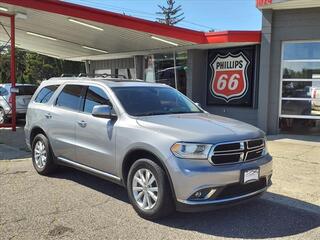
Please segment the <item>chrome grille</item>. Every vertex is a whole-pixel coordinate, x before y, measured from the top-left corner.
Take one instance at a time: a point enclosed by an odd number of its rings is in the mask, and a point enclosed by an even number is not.
[[[265,145],[265,139],[254,139],[252,140],[248,140],[235,142],[231,142],[216,144],[212,149],[209,156],[209,160],[213,165],[217,165],[232,164],[241,162],[252,161],[262,156],[264,151]]]

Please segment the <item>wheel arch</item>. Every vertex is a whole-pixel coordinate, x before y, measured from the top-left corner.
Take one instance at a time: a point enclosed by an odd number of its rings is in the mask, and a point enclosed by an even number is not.
[[[174,188],[170,174],[166,166],[162,160],[157,155],[150,151],[142,148],[135,148],[127,152],[123,160],[121,169],[123,185],[126,187],[127,185],[127,179],[129,171],[133,163],[142,158],[147,158],[158,164],[165,172],[169,182],[172,195],[175,201],[176,199]]]
[[[35,126],[35,128],[34,126],[30,132],[30,138],[29,136],[30,143],[31,147],[33,142],[33,141],[35,137],[39,134],[42,134],[47,137],[47,136],[45,132],[41,127],[37,126]]]

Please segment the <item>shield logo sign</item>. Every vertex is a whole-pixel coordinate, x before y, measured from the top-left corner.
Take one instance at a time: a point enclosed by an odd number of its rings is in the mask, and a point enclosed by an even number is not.
[[[210,65],[212,72],[212,76],[210,86],[211,94],[215,97],[223,100],[228,103],[229,101],[242,98],[248,90],[248,75],[247,73],[250,62],[246,56],[241,52],[235,55],[230,53],[223,55],[218,54],[214,59]]]

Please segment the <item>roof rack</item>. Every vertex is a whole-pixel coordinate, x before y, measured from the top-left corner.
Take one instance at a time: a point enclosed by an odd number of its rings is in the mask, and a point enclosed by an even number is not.
[[[71,77],[77,77],[77,75],[73,74],[61,74],[60,78],[61,77],[62,78],[66,77],[64,78]]]
[[[61,78],[66,77],[66,78],[71,77],[82,77],[99,78],[117,78],[126,79],[128,78],[124,75],[118,74],[110,74],[106,73],[98,74],[94,74],[80,73],[79,75],[71,74],[63,74],[62,73]]]

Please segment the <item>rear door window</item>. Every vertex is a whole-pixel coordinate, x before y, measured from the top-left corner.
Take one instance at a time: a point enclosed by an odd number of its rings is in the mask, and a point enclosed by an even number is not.
[[[47,86],[41,89],[36,98],[35,97],[35,102],[40,103],[47,103],[50,99],[59,86],[60,85],[49,85],[51,86]]]
[[[84,87],[85,86],[77,85],[66,85],[58,97],[56,101],[56,106],[65,108],[78,111],[80,106],[81,98],[81,93]]]

